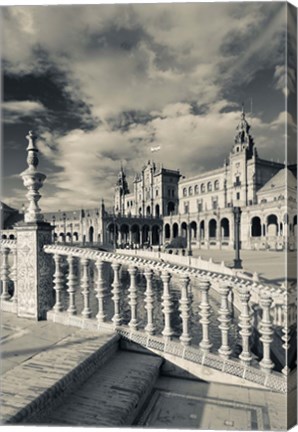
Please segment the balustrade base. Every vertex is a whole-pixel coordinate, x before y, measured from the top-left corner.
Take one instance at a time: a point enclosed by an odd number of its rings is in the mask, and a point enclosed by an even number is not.
[[[0,310],[4,312],[17,313],[17,304],[13,299],[9,300],[4,300],[0,299]]]
[[[99,325],[96,319],[85,319],[80,316],[70,316],[65,312],[56,313],[54,310],[47,312],[47,319],[60,324],[69,325],[95,331],[115,331],[126,340],[136,343],[171,362],[177,366],[188,371],[201,379],[206,379],[206,375],[210,381],[242,386],[265,389],[281,393],[286,393],[289,389],[290,380],[282,374],[273,371],[269,374],[260,369],[258,365],[245,365],[237,359],[223,359],[220,355],[213,353],[207,353],[198,348],[191,346],[185,346],[180,342],[173,340],[167,340],[162,336],[152,336],[141,330],[137,331],[132,330],[129,326],[121,326],[115,327],[113,323],[103,323]]]

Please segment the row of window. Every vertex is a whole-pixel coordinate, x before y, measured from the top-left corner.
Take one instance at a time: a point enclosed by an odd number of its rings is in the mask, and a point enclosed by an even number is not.
[[[191,196],[194,194],[196,195],[200,193],[205,193],[206,191],[206,186],[203,182],[200,186],[198,185],[186,187],[183,188],[183,196]],[[209,181],[207,184],[207,191],[210,192],[214,190],[219,190],[219,180],[215,180],[214,182]]]
[[[203,204],[203,200],[198,200],[197,203],[197,211],[200,212],[204,211]],[[215,210],[218,208],[218,198],[216,197],[212,199],[212,209]],[[188,202],[184,202],[184,214],[188,214],[189,212],[189,202],[187,201]],[[207,207],[205,203],[206,208],[204,209],[207,210]]]

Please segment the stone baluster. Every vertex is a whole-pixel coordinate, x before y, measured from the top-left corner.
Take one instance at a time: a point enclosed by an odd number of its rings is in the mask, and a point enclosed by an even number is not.
[[[90,299],[90,294],[89,273],[89,259],[85,258],[81,259],[81,261],[83,269],[83,274],[81,279],[81,283],[83,300],[83,305],[82,316],[87,319],[91,318]]]
[[[151,269],[147,269],[144,274],[146,279],[145,304],[145,308],[147,311],[147,324],[145,328],[146,333],[149,335],[154,335],[156,330],[153,321],[154,299],[154,293],[152,287],[153,272]]]
[[[211,315],[210,310],[211,308],[209,304],[209,299],[208,295],[210,287],[210,281],[200,281],[199,286],[201,293],[201,302],[199,306],[200,310],[199,316],[201,316],[200,323],[202,326],[202,339],[200,343],[200,348],[206,353],[210,352],[212,345],[209,339],[209,325],[210,321],[209,318]]]
[[[120,309],[120,292],[121,294],[120,288],[121,286],[119,274],[120,268],[120,264],[116,262],[112,263],[112,268],[114,272],[114,278],[112,286],[113,286],[112,292],[113,296],[112,298],[114,303],[114,315],[112,319],[113,322],[115,327],[121,325],[122,319]]]
[[[5,301],[10,299],[9,288],[9,272],[8,257],[10,250],[9,248],[5,247],[4,246],[1,250],[2,254],[2,264],[1,277],[2,287],[1,300]]]
[[[249,338],[252,332],[250,308],[249,307],[250,293],[246,287],[239,287],[239,295],[242,306],[242,310],[239,318],[240,322],[239,325],[241,329],[240,334],[242,338],[242,351],[239,357],[243,364],[248,365],[251,363],[252,358],[249,345]]]
[[[17,282],[17,250],[18,249],[14,248],[10,251],[12,252],[13,260],[13,265],[12,265],[10,277],[13,282],[14,286],[13,301],[15,303],[19,302],[18,301]]]
[[[278,324],[280,327],[283,323],[283,309],[281,305],[278,305]]]
[[[129,298],[129,303],[131,311],[131,318],[129,324],[129,325],[133,330],[137,330],[138,329],[137,310],[137,293],[136,278],[137,268],[131,265],[128,269],[130,276]]]
[[[283,333],[282,339],[284,343],[283,343],[282,347],[284,348],[285,354],[285,365],[283,369],[282,368],[282,373],[287,376],[290,372],[289,364],[288,359],[288,353],[290,346],[289,341],[290,343],[290,332],[288,318],[288,313],[290,308],[288,300],[288,294],[289,293],[285,292],[284,297],[284,306],[283,304],[284,311],[284,323],[282,331]]]
[[[218,351],[221,357],[225,358],[229,358],[232,351],[229,345],[228,340],[228,334],[231,320],[230,316],[230,312],[228,306],[228,298],[231,288],[230,286],[226,285],[221,285],[219,290],[221,297],[221,305],[219,311],[219,316],[218,320],[220,323],[219,328],[221,331],[221,346]]]
[[[67,284],[68,287],[67,291],[69,294],[69,304],[68,309],[67,311],[69,315],[76,315],[77,311],[76,305],[75,302],[75,295],[77,284],[77,280],[74,269],[75,267],[75,259],[74,257],[70,255],[67,259],[69,270]]]
[[[103,273],[104,263],[105,262],[100,259],[99,258],[96,262],[97,271],[98,271],[96,292],[97,292],[96,296],[98,303],[98,312],[96,316],[97,319],[99,324],[105,322],[106,320],[106,315],[104,309],[104,301],[106,293],[104,282]]]
[[[190,279],[187,275],[182,275],[180,279],[181,283],[181,298],[179,302],[180,304],[180,315],[182,322],[182,335],[180,336],[180,340],[183,345],[186,346],[190,345],[191,337],[189,332],[189,328],[191,311],[191,300],[189,294],[189,287]]]
[[[163,303],[162,307],[164,316],[164,328],[162,332],[163,335],[166,340],[170,340],[173,333],[171,326],[170,320],[172,309],[172,304],[170,291],[169,284],[171,276],[167,271],[163,271],[161,277],[163,284],[163,293],[162,300],[163,298]]]
[[[261,294],[260,303],[262,307],[263,311],[261,325],[260,327],[261,337],[260,339],[263,344],[263,357],[260,363],[260,367],[267,373],[270,373],[275,364],[271,361],[270,352],[270,346],[274,337],[272,337],[273,333],[272,324],[270,314],[270,309],[272,302],[272,298],[265,294]]]
[[[62,256],[58,254],[54,254],[55,269],[54,278],[54,288],[56,295],[56,299],[54,308],[55,312],[63,312],[62,294],[64,277],[63,279],[63,273],[61,269],[61,264]]]

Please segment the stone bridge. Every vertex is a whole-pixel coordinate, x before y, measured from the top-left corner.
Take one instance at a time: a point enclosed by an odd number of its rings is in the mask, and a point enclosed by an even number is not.
[[[28,319],[59,325],[73,331],[64,340],[31,357],[3,376],[1,394],[2,421],[6,423],[19,423],[36,420],[77,385],[87,380],[97,371],[99,384],[105,374],[113,378],[102,389],[92,412],[103,405],[99,424],[111,426],[117,417],[119,424],[131,424],[138,415],[163,362],[198,379],[213,383],[233,384],[245,388],[286,396],[296,385],[296,289],[288,284],[278,288],[260,283],[257,277],[227,268],[223,263],[218,265],[198,258],[164,255],[159,252],[129,251],[106,252],[91,248],[52,244],[52,227],[44,221],[37,203],[40,198],[39,190],[45,178],[37,169],[38,162],[34,133],[28,135],[28,169],[21,174],[28,191],[29,207],[25,214],[25,221],[15,226],[14,237],[2,239],[0,244],[2,257],[0,309],[26,324]],[[139,355],[125,376],[111,376],[116,373],[121,374],[124,369],[113,355],[118,352],[120,343]],[[114,403],[115,395],[121,394],[122,415]],[[70,405],[68,411],[75,416],[76,405]],[[100,367],[111,368],[100,375]],[[104,405],[108,394],[110,406]]]

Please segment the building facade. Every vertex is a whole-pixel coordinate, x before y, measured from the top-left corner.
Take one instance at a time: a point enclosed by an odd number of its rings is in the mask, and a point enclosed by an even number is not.
[[[179,170],[172,170],[166,169],[152,161],[149,160],[147,164],[143,166],[141,172],[135,175],[133,183],[133,192],[129,192],[125,174],[122,168],[119,174],[115,189],[115,201],[114,205],[115,213],[124,216],[157,217],[169,215],[177,212],[178,206],[178,187],[180,176]]]
[[[240,239],[242,249],[268,249],[279,250],[296,248],[297,207],[296,195],[297,191],[296,166],[292,165],[287,167],[283,164],[263,159],[259,157],[244,111],[242,111],[231,151],[221,167],[189,178],[183,178],[178,170],[170,170],[149,160],[135,177],[130,191],[125,172],[122,166],[115,185],[114,208],[110,212],[106,210],[103,202],[95,209],[45,213],[45,220],[53,225],[53,237],[55,241],[70,243],[97,244],[126,247],[159,246],[172,243],[175,238],[184,238],[188,249],[195,248],[233,248],[235,237],[235,209],[240,209]],[[7,228],[13,228],[13,223],[23,218],[21,213],[4,205],[3,210]]]
[[[224,162],[222,167],[190,178],[180,180],[178,190],[179,205],[177,214],[164,218],[164,240],[170,242],[175,238],[180,236],[188,238],[188,243],[197,248],[232,248],[234,244],[234,208],[239,207],[241,211],[240,228],[241,245],[243,249],[274,249],[295,248],[295,242],[297,218],[296,214],[297,206],[296,202],[297,182],[293,172],[279,163],[261,159],[258,154],[244,111],[242,111],[231,151],[228,158]]]

